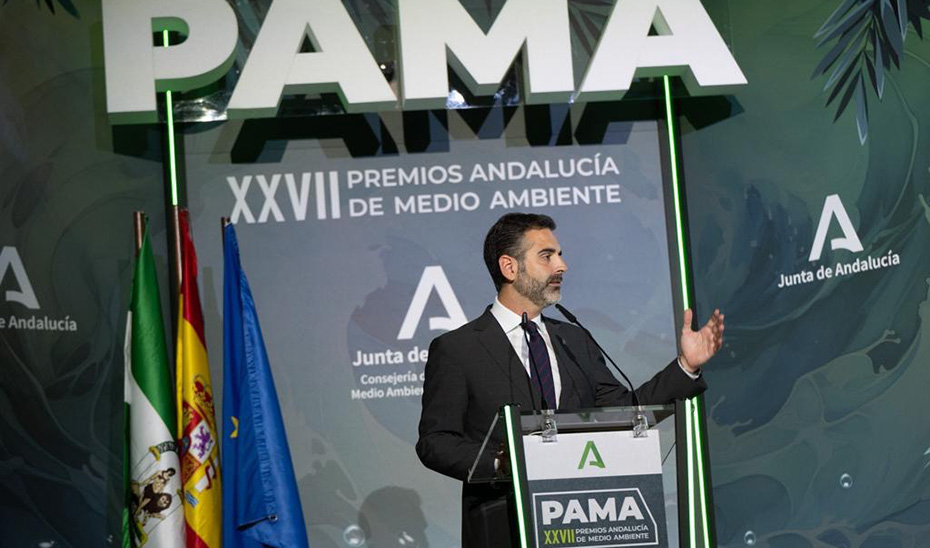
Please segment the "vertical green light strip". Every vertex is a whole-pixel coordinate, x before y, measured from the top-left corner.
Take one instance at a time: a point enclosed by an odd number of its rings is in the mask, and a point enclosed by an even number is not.
[[[692,403],[691,399],[685,400],[686,426],[687,475],[688,477],[688,515],[690,547],[696,548],[696,532],[695,509],[694,499],[695,495],[693,487],[694,481],[694,470],[693,457],[694,453],[693,430],[690,425],[692,414]]]
[[[696,452],[697,468],[699,481],[701,514],[704,526],[703,528],[704,548],[710,548],[710,538],[707,509],[707,501],[705,487],[705,480],[703,462],[703,452],[700,419],[700,398],[696,396],[693,400],[694,417],[693,418],[695,442],[696,442]]]
[[[519,468],[517,458],[513,426],[512,407],[508,405],[504,407],[504,411],[508,438],[508,444],[510,460],[510,466],[513,476],[513,482],[515,499],[520,537],[520,544],[521,548],[528,548],[524,510],[522,487],[519,475]]]
[[[173,115],[173,104],[172,91],[168,90],[166,93],[166,101],[167,123],[168,136],[169,158],[168,157],[171,189],[171,206],[178,206],[178,194],[175,133]],[[165,48],[169,47],[169,35],[167,30],[163,30],[163,42]]]
[[[678,169],[677,146],[675,139],[669,76],[664,76],[664,92],[666,111],[666,119],[667,125],[674,201],[678,242],[680,275],[683,303],[685,309],[690,308],[690,297],[687,285],[687,269],[684,248],[684,231],[682,219]]]
[[[665,75],[663,80],[670,161],[678,246],[681,290],[683,305],[685,309],[691,308],[687,279],[687,269],[685,252],[684,231],[681,208],[680,186],[678,168],[678,144],[675,139],[675,129],[669,77]],[[685,420],[685,426],[687,434],[688,513],[690,548],[696,548],[696,534],[694,474],[694,444],[693,440],[694,430],[692,411],[692,400],[685,400],[686,415]]]

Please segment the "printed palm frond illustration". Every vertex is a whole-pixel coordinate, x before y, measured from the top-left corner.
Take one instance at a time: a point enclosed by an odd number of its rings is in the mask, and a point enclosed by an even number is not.
[[[43,4],[54,14],[56,4],[63,8],[67,12],[75,18],[79,18],[79,12],[71,0],[35,0],[36,5],[41,8]],[[4,0],[0,6],[8,4],[11,0]]]
[[[886,74],[893,68],[900,69],[909,24],[913,27],[919,38],[923,40],[922,19],[930,19],[930,0],[843,0],[839,7],[831,14],[814,36],[818,48],[831,44],[830,49],[815,69],[812,78],[830,73],[822,90],[830,92],[826,102],[827,106],[838,99],[834,121],[840,118],[855,96],[857,130],[861,145],[867,140],[869,123],[867,81],[880,102],[883,96]]]

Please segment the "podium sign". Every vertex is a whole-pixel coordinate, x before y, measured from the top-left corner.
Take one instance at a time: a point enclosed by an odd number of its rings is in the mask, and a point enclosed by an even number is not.
[[[680,542],[677,459],[668,459],[676,450],[675,406],[624,407],[552,412],[520,412],[518,407],[505,405],[492,423],[468,477],[469,483],[510,483],[513,487],[515,517],[513,527],[521,548],[621,548],[639,546],[678,548],[684,543]]]
[[[531,521],[537,548],[598,548],[640,546],[668,547],[659,437],[658,432],[648,431],[644,437],[634,437],[631,431],[560,433],[556,440],[547,442],[539,435],[523,435],[523,445],[526,467],[527,501],[531,510]]]

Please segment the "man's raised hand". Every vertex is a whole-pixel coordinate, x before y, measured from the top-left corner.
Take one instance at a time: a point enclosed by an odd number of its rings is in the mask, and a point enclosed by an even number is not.
[[[704,326],[697,331],[690,329],[693,315],[691,308],[684,311],[684,319],[680,341],[681,351],[679,359],[683,368],[693,374],[697,373],[700,369],[722,346],[724,326],[724,315],[720,313],[719,309],[715,309],[714,313]]]

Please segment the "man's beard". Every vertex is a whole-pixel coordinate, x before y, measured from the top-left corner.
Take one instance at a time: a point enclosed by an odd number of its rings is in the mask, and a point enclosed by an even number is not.
[[[562,276],[560,274],[552,276],[543,282],[535,279],[527,274],[524,264],[520,263],[517,276],[514,281],[514,289],[522,296],[537,306],[544,308],[559,302],[561,296],[560,287],[550,287],[549,284],[555,281],[562,282]]]

